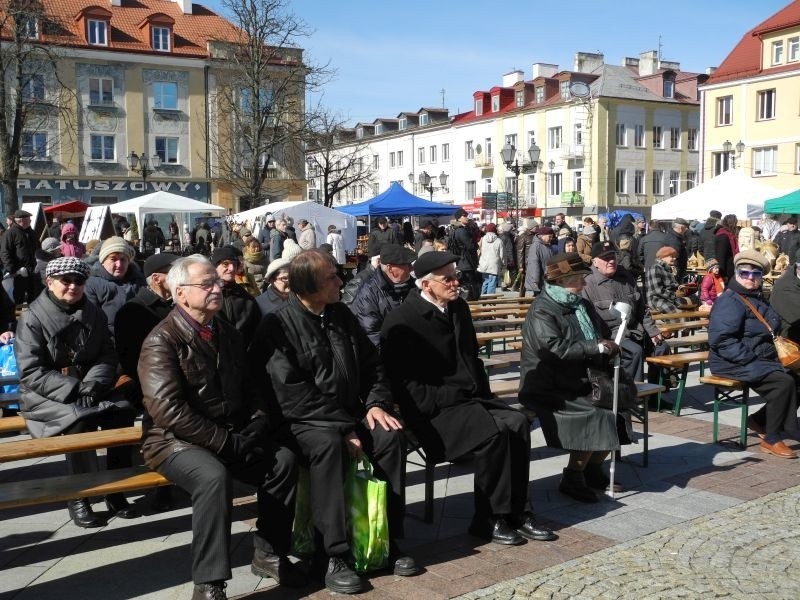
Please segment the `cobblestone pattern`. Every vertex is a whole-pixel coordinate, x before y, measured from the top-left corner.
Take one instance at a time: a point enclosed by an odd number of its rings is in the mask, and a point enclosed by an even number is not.
[[[461,596],[466,600],[500,600],[526,598],[560,600],[669,598],[800,599],[800,579],[797,575],[800,564],[800,485],[673,527],[524,576]]]

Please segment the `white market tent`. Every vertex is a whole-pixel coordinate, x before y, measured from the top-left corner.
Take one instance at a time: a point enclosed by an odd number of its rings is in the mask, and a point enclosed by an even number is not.
[[[224,207],[200,201],[163,191],[160,191],[110,205],[111,212],[115,214],[131,214],[135,215],[140,238],[143,238],[142,232],[144,231],[145,215],[160,214],[171,214],[175,216],[179,231],[183,232],[183,225],[185,221],[185,215],[191,213],[224,215],[228,210]]]
[[[707,219],[711,210],[717,210],[725,214],[734,214],[740,219],[761,219],[765,201],[778,195],[780,191],[763,183],[745,174],[742,170],[730,169],[702,184],[662,202],[652,205],[651,218],[661,220],[670,220],[679,217],[689,220],[695,219],[701,221]]]
[[[339,229],[343,238],[345,249],[350,252],[356,248],[357,240],[357,231],[356,218],[313,201],[287,201],[268,204],[232,215],[227,218],[237,223],[247,223],[256,237],[263,225],[265,215],[272,214],[276,220],[289,217],[293,219],[295,227],[299,219],[304,219],[314,226],[316,237],[317,246],[325,242],[329,225],[333,224]]]

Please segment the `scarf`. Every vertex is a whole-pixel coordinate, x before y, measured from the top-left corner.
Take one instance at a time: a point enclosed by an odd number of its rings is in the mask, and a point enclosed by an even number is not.
[[[561,306],[574,310],[585,339],[589,341],[596,341],[597,339],[594,326],[582,301],[581,297],[557,285],[545,283],[545,293],[555,302]]]

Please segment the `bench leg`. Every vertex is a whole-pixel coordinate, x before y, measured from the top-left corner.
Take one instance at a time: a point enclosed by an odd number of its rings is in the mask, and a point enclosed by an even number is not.
[[[643,430],[643,453],[642,466],[647,469],[648,465],[649,431],[649,412],[646,398],[643,408],[643,416],[642,420]]]
[[[424,515],[423,520],[427,523],[433,523],[434,488],[435,464],[426,457],[425,458],[425,473],[424,492],[425,496],[424,501]]]
[[[685,364],[681,369],[679,376],[679,382],[677,391],[676,400],[674,405],[673,414],[676,416],[680,416],[680,407],[683,393],[685,386],[686,380],[688,375],[688,371],[689,365]]]
[[[748,416],[749,394],[749,386],[743,389],[741,403],[742,401],[739,443],[741,448],[745,449],[747,445],[746,439],[747,433],[746,421]]]
[[[720,389],[715,386],[714,388],[713,401],[713,416],[712,437],[712,441],[715,445],[718,440],[718,419],[719,405],[721,400],[720,395]]]

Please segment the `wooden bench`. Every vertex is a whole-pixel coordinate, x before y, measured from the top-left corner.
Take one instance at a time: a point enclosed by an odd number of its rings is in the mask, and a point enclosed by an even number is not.
[[[685,311],[669,313],[651,313],[651,316],[654,320],[667,321],[679,319],[697,319],[708,318],[709,311],[704,311],[695,310],[691,311]]]
[[[662,334],[667,333],[677,333],[686,330],[692,330],[707,327],[709,322],[707,318],[698,319],[687,321],[665,324],[657,324],[658,329]]]
[[[695,352],[689,352],[673,354],[664,356],[652,356],[646,358],[647,363],[661,368],[659,376],[659,385],[663,385],[666,370],[667,376],[674,374],[678,377],[678,385],[676,398],[673,410],[673,415],[680,416],[680,407],[689,367],[692,363],[699,363],[701,367],[701,377],[703,374],[703,365],[708,359],[708,351],[697,351]],[[657,409],[660,410],[662,392],[658,393]]]
[[[0,418],[0,433],[20,432],[26,429],[26,424],[24,418],[18,415],[8,416]]]
[[[662,393],[666,388],[662,385],[654,384],[643,382],[636,382],[637,392],[637,399],[641,400],[642,403],[630,410],[632,419],[641,424],[643,429],[642,450],[642,467],[647,468],[649,463],[648,455],[649,447],[649,416],[648,403],[647,399],[649,396]],[[621,451],[617,451],[617,457],[621,459]]]
[[[672,349],[684,348],[697,349],[706,349],[708,344],[708,332],[702,332],[689,335],[665,339],[664,343]]]
[[[720,405],[725,404],[741,409],[740,423],[739,444],[742,449],[746,448],[746,423],[748,415],[748,406],[750,389],[747,383],[732,379],[709,374],[700,377],[699,381],[704,384],[712,385],[714,389],[712,441],[716,444],[718,440],[718,415]]]
[[[510,394],[517,395],[519,390],[520,383],[518,378],[513,379],[507,379],[490,381],[490,390],[499,396],[510,395]]]
[[[512,340],[521,338],[522,334],[521,329],[515,329],[486,332],[481,332],[476,334],[478,345],[486,347],[486,355],[490,357],[492,353],[494,342],[502,341],[504,350],[506,349],[506,345]]]

